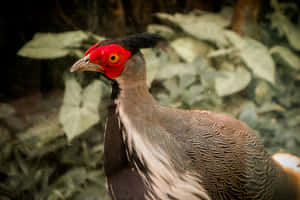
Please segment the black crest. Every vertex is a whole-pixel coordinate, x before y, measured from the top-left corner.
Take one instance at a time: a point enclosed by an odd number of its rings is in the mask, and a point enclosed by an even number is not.
[[[132,35],[125,37],[117,39],[107,40],[101,42],[100,45],[101,46],[109,44],[117,44],[133,52],[133,53],[138,51],[139,49],[146,48],[150,48],[158,46],[160,44],[167,44],[167,40],[163,37],[157,34],[147,33],[140,33],[138,34]]]

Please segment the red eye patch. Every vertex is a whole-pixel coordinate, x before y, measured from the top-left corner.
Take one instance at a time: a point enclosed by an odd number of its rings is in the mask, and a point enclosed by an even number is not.
[[[110,44],[101,46],[97,46],[100,44],[96,44],[86,51],[86,55],[90,54],[89,55],[89,61],[92,63],[100,65],[102,69],[102,71],[107,77],[112,78],[119,76],[123,69],[127,60],[131,55],[131,52],[119,45],[115,44]]]

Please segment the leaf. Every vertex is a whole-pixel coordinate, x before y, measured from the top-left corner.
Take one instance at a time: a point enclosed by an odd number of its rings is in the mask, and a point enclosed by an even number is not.
[[[81,167],[77,167],[79,168],[72,169],[67,172],[67,173],[62,176],[58,178],[57,182],[55,184],[59,185],[63,185],[65,186],[71,184],[79,185],[87,179],[87,173],[86,169],[85,169]]]
[[[256,103],[261,104],[265,102],[270,102],[272,99],[271,91],[270,87],[268,83],[262,80],[259,80],[255,82],[255,91],[254,89],[255,99]]]
[[[271,112],[273,111],[282,113],[286,111],[286,109],[278,104],[277,104],[273,102],[267,102],[263,104],[262,103],[261,107],[258,108],[258,114],[267,113],[267,112]]]
[[[290,127],[294,127],[299,124],[300,126],[300,109],[298,108],[294,108],[294,109],[286,111],[284,114],[287,119],[288,119],[287,122],[288,126]]]
[[[247,87],[251,80],[251,75],[248,71],[241,67],[237,67],[236,71],[222,71],[219,76],[216,76],[215,81],[215,85],[216,93],[220,96],[226,96],[231,95],[244,89]]]
[[[275,84],[275,65],[273,60],[267,47],[266,47],[261,43],[257,41],[247,37],[243,38],[231,31],[226,31],[226,35],[228,39],[235,47],[239,49],[239,51],[238,55],[244,62],[247,66],[247,67],[251,69],[254,74],[258,77],[268,81],[273,84]]]
[[[197,71],[197,74],[199,74],[201,78],[201,83],[204,87],[209,88],[214,88],[215,84],[215,78],[216,72],[215,68],[214,68],[209,64],[209,60],[207,58],[199,57],[197,58],[196,58],[192,64],[194,65]]]
[[[31,41],[27,43],[19,50],[17,54],[21,56],[37,59],[51,59],[63,57],[71,53],[73,48],[79,48],[84,40],[86,40],[89,38],[88,34],[82,31],[69,31],[71,32],[55,33],[36,33]]]
[[[82,186],[81,185],[85,183],[87,178],[87,171],[86,169],[82,167],[77,167],[79,168],[75,168],[68,171],[63,175],[56,180],[52,185],[53,189],[52,194],[51,193],[50,197],[55,198],[55,196],[59,195],[63,198],[66,199],[76,192],[80,190]]]
[[[196,77],[195,75],[185,74],[181,75],[180,74],[178,79],[178,77],[174,77],[163,82],[163,84],[168,91],[169,93],[169,97],[161,96],[159,98],[163,103],[167,103],[170,106],[175,107],[179,107],[183,105],[183,103],[187,103],[188,100],[191,99],[191,94],[188,89],[189,86],[195,81]]]
[[[166,87],[170,94],[170,98],[173,99],[171,98],[176,98],[179,94],[180,96],[180,91],[178,89],[178,83],[175,77],[172,78],[167,80],[163,83],[165,87]]]
[[[107,200],[111,200],[111,198],[105,188],[105,187],[94,186],[90,186],[88,187],[82,191],[77,195],[73,198],[71,199],[76,200]]]
[[[300,70],[300,58],[288,48],[283,46],[276,46],[272,48],[271,47],[270,52],[273,56],[276,61],[277,59],[279,63],[283,64],[283,65],[291,68],[296,70]]]
[[[0,103],[0,119],[6,118],[14,114],[15,113],[15,109],[11,106],[8,104],[4,103]]]
[[[191,37],[181,37],[183,38],[179,38],[171,42],[171,46],[175,49],[178,55],[180,55],[182,59],[188,62],[192,62],[197,56],[205,56],[208,54],[209,50],[213,48],[212,46],[206,43],[205,42],[190,38]]]
[[[35,148],[40,148],[50,141],[54,140],[58,137],[63,135],[63,130],[62,130],[56,117],[50,118],[52,119],[46,118],[42,119],[38,124],[30,128],[24,132],[18,134],[18,138],[25,144],[33,146]]]
[[[230,24],[230,20],[225,18],[220,15],[210,13],[202,14],[197,13],[193,13],[185,14],[177,14],[173,15],[162,13],[158,13],[156,16],[164,20],[168,20],[182,28],[185,32],[201,40],[207,41],[211,42],[217,46],[222,47],[228,44],[225,37],[224,32],[224,28]]]
[[[155,24],[151,24],[147,26],[147,32],[154,33],[158,34],[166,38],[166,39],[170,39],[176,35],[175,31],[167,26],[163,25]]]
[[[202,85],[198,84],[195,84],[188,88],[189,89],[185,92],[188,94],[190,94],[190,96],[189,97],[185,99],[188,104],[192,106],[194,104],[197,102],[198,102],[204,99],[205,98],[203,93],[205,90],[205,89]]]
[[[98,35],[90,32],[87,32],[87,33],[91,38],[93,40],[96,42],[98,42],[107,39],[105,37],[101,36]]]
[[[250,104],[245,105],[242,111],[239,115],[239,120],[243,121],[249,125],[250,127],[254,128],[258,125],[259,121],[256,111],[256,108],[254,104],[250,103]]]
[[[182,90],[183,91],[187,89],[196,79],[196,75],[194,74],[195,75],[187,74],[182,74],[184,75],[180,75],[179,78],[179,90]]]
[[[101,119],[98,112],[98,107],[100,103],[101,99],[102,91],[102,84],[99,80],[95,80],[84,89],[82,89],[78,82],[73,78],[66,80],[66,86],[65,93],[62,106],[59,115],[59,119],[63,126],[64,131],[67,135],[69,141],[78,135],[82,133],[95,124]]]
[[[300,51],[300,39],[299,34],[300,36],[300,31],[299,27],[297,27],[284,15],[281,12],[277,11],[273,13],[270,18],[271,18],[272,26],[277,29],[280,33],[285,35],[291,46],[296,50]]]
[[[156,75],[160,69],[161,68],[167,63],[169,59],[167,53],[163,51],[160,49],[143,49],[141,50],[144,56],[146,64],[147,76],[147,84],[149,87],[154,79],[155,79]]]
[[[159,79],[168,79],[172,77],[177,76],[180,74],[182,75],[185,74],[190,74],[194,75],[197,74],[197,70],[196,69],[192,64],[174,63],[167,63],[162,67],[160,68],[157,74],[156,78]]]

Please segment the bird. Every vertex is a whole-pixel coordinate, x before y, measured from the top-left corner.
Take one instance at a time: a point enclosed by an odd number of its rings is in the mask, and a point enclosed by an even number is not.
[[[187,110],[160,105],[150,93],[146,83],[146,64],[140,49],[167,45],[167,40],[158,34],[148,33],[139,33],[115,39],[109,39],[98,42],[87,50],[84,57],[73,64],[69,71],[92,71],[99,72],[112,82],[111,101],[108,106],[108,111],[104,136],[104,169],[109,193],[113,200],[254,200],[300,200],[300,158],[289,154],[281,154],[270,156],[259,139],[246,124],[229,115],[203,110]],[[287,167],[286,162],[290,163]]]

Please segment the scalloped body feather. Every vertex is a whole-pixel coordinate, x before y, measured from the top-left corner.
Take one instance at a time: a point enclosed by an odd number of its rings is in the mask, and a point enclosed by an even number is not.
[[[104,167],[110,194],[114,200],[153,200],[157,199],[166,200],[206,200],[210,199],[219,200],[233,199],[238,200],[286,200],[298,200],[300,196],[299,187],[299,176],[274,158],[275,162],[266,152],[263,146],[249,127],[244,123],[230,116],[204,111],[195,110],[193,111],[177,109],[160,106],[150,94],[146,84],[146,72],[144,59],[138,48],[150,48],[163,40],[160,36],[153,34],[139,34],[119,39],[104,41],[98,44],[81,60],[73,65],[71,71],[80,70],[94,70],[101,69],[101,73],[106,66],[108,71],[113,69],[103,64],[103,60],[97,64],[89,65],[89,60],[93,52],[113,44],[118,45],[132,53],[124,63],[123,69],[120,74],[113,78],[112,102],[109,109],[105,133],[104,156]],[[102,55],[96,59],[103,59],[105,55]]]

